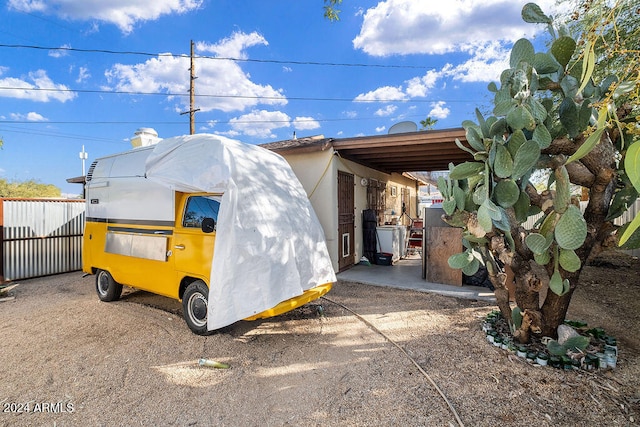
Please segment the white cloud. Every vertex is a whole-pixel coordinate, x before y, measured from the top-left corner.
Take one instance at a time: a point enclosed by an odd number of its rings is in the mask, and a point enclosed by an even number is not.
[[[156,58],[152,58],[143,63],[132,65],[115,64],[113,67],[105,72],[108,82],[114,84],[114,88],[119,91],[148,92],[154,92],[164,90],[175,93],[187,93],[189,86],[189,76],[188,72],[189,64],[189,58],[185,57],[175,57],[171,55],[164,55]]]
[[[201,58],[195,60],[196,82],[196,107],[204,112],[218,110],[226,112],[239,111],[261,104],[266,105],[284,105],[288,102],[283,94],[269,85],[262,85],[252,82],[249,75],[243,71],[236,61],[221,59]],[[181,110],[188,109],[189,76],[190,60],[187,56],[162,55],[135,65],[116,64],[104,74],[114,89],[121,91],[181,93],[186,94],[178,100]],[[228,57],[246,57],[244,49],[262,43],[263,38],[255,33],[249,35],[242,33],[234,33],[232,37],[225,39],[217,44],[196,43],[196,46],[204,51],[224,54]]]
[[[381,127],[376,127],[375,130],[378,134],[379,133],[383,132],[387,129],[386,128],[385,126],[379,126]]]
[[[76,83],[81,83],[91,77],[90,72],[89,74],[88,68],[84,67],[80,67],[78,71],[78,76],[76,80]]]
[[[359,94],[353,101],[376,101],[381,102],[404,101],[412,98],[421,97],[426,97],[431,89],[436,86],[437,81],[444,76],[451,74],[451,66],[447,65],[443,70],[429,70],[425,75],[412,78],[404,82],[405,85],[395,86],[384,86],[363,94]],[[387,116],[393,114],[397,107],[387,106],[386,109],[379,109],[375,114],[379,116]]]
[[[449,65],[444,73],[451,76],[456,80],[467,82],[481,82],[498,81],[501,73],[505,69],[509,68],[509,62],[510,50],[499,43],[495,42],[480,46],[469,46],[464,49],[473,56],[466,61],[454,67]]]
[[[213,129],[217,124],[219,122],[216,120],[207,120],[203,126],[200,128],[207,130]]]
[[[441,2],[436,8],[431,2],[410,0],[384,0],[365,12],[360,32],[353,40],[353,46],[373,56],[405,55],[412,54],[441,54],[459,51],[461,46],[472,44],[477,45],[498,41],[511,43],[524,36],[530,36],[535,32],[545,28],[524,22],[521,17],[522,7],[528,0],[464,0]],[[551,11],[554,0],[543,0],[538,2],[544,11]]]
[[[467,60],[457,65],[447,64],[439,70],[429,70],[424,75],[415,77],[405,81],[404,84],[396,87],[384,86],[364,94],[357,95],[355,101],[399,101],[428,96],[430,91],[443,81],[442,86],[446,86],[446,78],[466,82],[483,82],[498,81],[501,73],[505,68],[509,68],[509,50],[496,41],[482,46],[468,45],[460,46],[461,52],[471,55]],[[374,114],[384,116],[385,110],[379,110]]]
[[[463,58],[460,63],[445,65],[441,70],[430,70],[424,75],[405,81],[403,86],[394,88],[385,86],[357,97],[363,100],[400,100],[404,98],[426,97],[440,80],[447,78],[463,82],[486,82],[498,80],[501,72],[508,67],[509,50],[513,42],[522,37],[532,37],[538,32],[546,30],[544,26],[524,22],[521,17],[522,6],[529,0],[460,0],[445,2],[435,7],[427,1],[403,0],[382,0],[364,13],[360,33],[353,41],[353,46],[373,56],[408,55],[416,54],[437,55],[456,53]],[[541,0],[537,2],[548,15],[554,15],[558,10],[554,0]],[[391,93],[390,89],[395,89],[395,93]]]
[[[296,117],[293,121],[293,125],[295,129],[300,130],[311,130],[316,129],[321,127],[318,121],[312,117],[305,117],[299,116],[301,117]]]
[[[210,44],[203,42],[196,43],[196,51],[207,53],[212,53],[218,57],[223,58],[228,58],[247,59],[248,57],[245,51],[248,47],[259,45],[267,46],[269,44],[263,36],[256,32],[248,34],[240,32],[234,32],[231,36],[226,38],[215,44]]]
[[[397,106],[393,105],[388,105],[384,108],[378,109],[374,114],[374,115],[382,117],[390,116],[391,115],[397,110]]]
[[[431,103],[432,109],[428,112],[428,117],[431,117],[435,119],[444,119],[448,117],[450,113],[450,109],[445,106],[447,102],[441,101]]]
[[[402,101],[407,99],[406,93],[403,93],[402,87],[384,86],[364,94],[359,94],[355,99],[355,101],[380,101],[385,102],[398,101]]]
[[[64,19],[88,21],[96,20],[116,25],[125,34],[131,33],[136,22],[155,20],[164,15],[177,14],[189,12],[199,8],[202,4],[203,0],[76,0],[8,0],[8,7],[23,12],[34,12],[58,16]]]
[[[435,70],[429,70],[424,76],[420,77],[416,77],[411,79],[406,82],[407,84],[406,92],[408,96],[412,97],[425,97],[430,89],[435,87],[437,80],[441,77],[442,73]]]
[[[39,122],[45,121],[49,120],[47,119],[38,113],[34,112],[30,112],[26,114],[16,113],[10,113],[10,119],[14,121],[26,121]]]
[[[61,45],[61,49],[58,49],[50,50],[48,54],[50,57],[57,58],[63,57],[69,55],[69,51],[65,49],[68,49],[72,47],[68,44]]]
[[[45,70],[39,70],[28,73],[27,78],[1,77],[8,69],[4,68],[0,70],[0,86],[8,89],[0,91],[0,97],[23,99],[39,102],[45,102],[56,101],[65,102],[74,99],[77,95],[69,90],[68,86],[61,84],[55,84],[48,76]]]
[[[252,112],[230,120],[230,124],[233,130],[239,134],[243,134],[251,137],[264,138],[262,139],[277,137],[273,132],[274,129],[283,128],[287,128],[291,126],[291,119],[287,114],[277,111],[255,110]]]

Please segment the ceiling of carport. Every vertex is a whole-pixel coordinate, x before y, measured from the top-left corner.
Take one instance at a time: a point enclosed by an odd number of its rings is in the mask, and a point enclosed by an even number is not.
[[[360,137],[333,139],[332,144],[333,148],[343,158],[389,173],[394,172],[399,173],[417,171],[435,171],[448,170],[449,163],[457,164],[474,159],[471,154],[459,148],[455,143],[456,138],[465,146],[469,146],[466,140],[464,128],[451,128],[453,129],[434,130]]]

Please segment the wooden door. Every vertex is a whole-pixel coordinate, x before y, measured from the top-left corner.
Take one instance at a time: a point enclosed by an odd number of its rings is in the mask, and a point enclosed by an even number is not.
[[[354,263],[354,245],[355,241],[354,236],[354,211],[355,207],[354,200],[354,175],[344,172],[338,171],[338,232],[339,250],[338,254],[339,260],[339,272],[351,267]]]

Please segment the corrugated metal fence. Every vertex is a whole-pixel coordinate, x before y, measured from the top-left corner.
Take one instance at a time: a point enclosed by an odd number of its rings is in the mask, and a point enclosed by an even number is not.
[[[638,199],[624,214],[614,220],[614,224],[618,225],[622,225],[633,220],[636,216],[640,210],[640,199]],[[640,256],[640,249],[636,249],[632,250],[624,251],[633,256]]]
[[[0,274],[0,282],[29,278],[80,270],[82,266],[81,255],[85,205],[83,200],[4,199],[0,199],[0,257],[2,264]]]

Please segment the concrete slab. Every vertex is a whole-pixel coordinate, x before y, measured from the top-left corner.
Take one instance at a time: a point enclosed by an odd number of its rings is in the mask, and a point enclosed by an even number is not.
[[[410,257],[396,261],[392,266],[358,264],[351,268],[338,274],[336,278],[340,280],[356,282],[365,284],[434,293],[452,297],[479,300],[495,301],[494,292],[485,287],[467,286],[455,286],[428,282],[422,278],[421,257]]]

